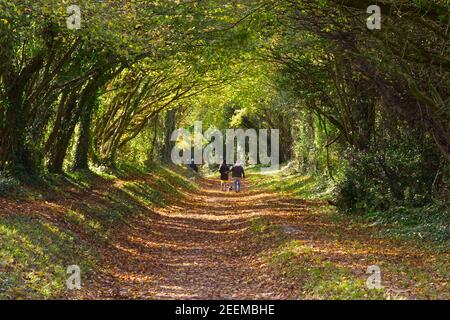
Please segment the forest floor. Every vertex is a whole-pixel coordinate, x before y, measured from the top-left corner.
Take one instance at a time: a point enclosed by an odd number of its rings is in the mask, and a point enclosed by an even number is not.
[[[8,225],[20,231],[16,224],[4,221],[18,214],[38,215],[57,226],[67,228],[83,242],[83,247],[73,248],[77,253],[66,263],[86,265],[89,271],[82,279],[82,289],[78,291],[62,291],[55,297],[66,299],[386,299],[427,299],[434,298],[449,299],[449,255],[427,244],[383,237],[376,230],[380,227],[337,219],[333,209],[321,200],[305,200],[259,189],[254,186],[255,179],[245,183],[243,193],[221,192],[217,179],[197,178],[196,187],[175,189],[158,172],[144,175],[110,180],[100,179],[90,184],[86,190],[76,188],[62,197],[57,195],[50,199],[29,201],[14,201],[0,198],[0,218],[3,217],[3,236],[7,237]],[[107,238],[101,240],[97,239],[105,228],[102,223],[92,218],[99,201],[105,201],[103,211],[110,211],[109,203],[123,200],[131,195],[140,196],[139,214],[125,217],[110,214],[102,218],[110,221]],[[14,278],[21,278],[27,272],[27,278],[16,283],[33,282],[26,290],[11,288],[4,294],[8,298],[30,298],[30,292],[42,291],[42,280],[28,280],[42,276],[47,279],[60,270],[45,269],[48,274],[34,270],[31,274],[25,270],[37,266],[27,265]],[[369,289],[366,284],[368,266],[377,265],[381,272],[381,289]],[[7,256],[14,265],[19,259],[11,248],[25,242],[14,238],[6,248],[0,248],[0,255]],[[70,249],[54,249],[54,256],[70,255]],[[95,251],[95,258],[86,258],[83,249],[87,247]],[[42,254],[50,256],[53,249],[42,246]],[[166,199],[156,206],[152,204],[158,199],[163,194]],[[38,241],[54,243],[53,235]],[[73,226],[68,226],[67,213],[71,216]],[[3,271],[13,267],[3,264]],[[135,206],[128,206],[128,210],[134,210]],[[65,259],[58,264],[66,265]],[[122,193],[126,189],[133,192]],[[0,219],[0,239],[2,223]]]

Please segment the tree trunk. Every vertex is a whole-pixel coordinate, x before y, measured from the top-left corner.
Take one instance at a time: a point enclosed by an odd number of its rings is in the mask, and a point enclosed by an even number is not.
[[[66,156],[69,145],[78,120],[80,116],[80,109],[77,104],[76,94],[72,94],[72,96],[68,100],[66,104],[65,110],[62,123],[64,124],[56,135],[55,142],[54,140],[53,146],[50,146],[50,152],[48,170],[53,173],[62,173],[64,160]]]
[[[80,131],[78,140],[73,168],[73,170],[83,170],[88,169],[88,162],[89,148],[91,141],[91,122],[94,105],[94,103],[92,103],[86,107],[81,116],[80,127]]]
[[[177,110],[173,109],[172,110],[168,110],[166,113],[165,122],[164,143],[164,147],[162,153],[163,160],[170,162],[171,160],[171,153],[173,148],[175,144],[172,140],[171,142],[171,136],[173,132],[176,128],[176,111]]]

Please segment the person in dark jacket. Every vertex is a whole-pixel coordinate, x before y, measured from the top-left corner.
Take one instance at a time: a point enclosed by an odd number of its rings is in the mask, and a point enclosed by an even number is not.
[[[229,181],[229,175],[230,169],[225,160],[224,160],[222,164],[219,169],[220,174],[221,186],[221,190],[224,191],[225,191],[230,188],[228,181]]]
[[[245,172],[243,166],[238,162],[232,167],[231,171],[234,182],[234,188],[235,192],[240,192],[241,186],[241,182],[245,177]]]
[[[193,158],[191,161],[191,164],[189,166],[194,172],[198,173],[199,170],[197,165],[194,160]]]

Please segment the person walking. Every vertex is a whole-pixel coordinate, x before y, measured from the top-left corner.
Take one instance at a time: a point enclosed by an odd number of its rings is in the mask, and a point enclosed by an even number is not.
[[[198,173],[199,171],[198,167],[193,158],[192,158],[191,162],[189,166],[194,172]]]
[[[245,172],[243,167],[239,162],[235,162],[237,163],[232,167],[231,171],[233,180],[234,180],[234,188],[235,192],[240,192],[241,188],[241,183],[243,178],[244,180],[245,176]]]
[[[220,174],[221,186],[221,190],[224,191],[229,190],[229,175],[230,169],[226,162],[226,160],[224,160],[219,169]]]

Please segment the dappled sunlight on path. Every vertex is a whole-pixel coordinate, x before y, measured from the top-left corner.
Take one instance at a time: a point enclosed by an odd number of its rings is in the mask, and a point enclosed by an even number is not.
[[[77,298],[124,299],[292,299],[312,297],[303,295],[301,278],[284,278],[270,266],[264,257],[284,243],[293,243],[299,246],[292,255],[305,270],[325,267],[323,277],[327,278],[326,269],[331,265],[338,270],[346,267],[355,277],[364,279],[367,266],[379,263],[387,268],[404,261],[405,257],[419,265],[425,265],[429,258],[417,250],[374,237],[369,229],[348,224],[337,223],[331,219],[329,210],[323,201],[297,199],[257,190],[245,184],[242,193],[222,192],[218,181],[211,179],[201,179],[197,191],[188,191],[172,199],[163,207],[149,210],[149,214],[140,215],[129,222],[126,227],[117,229],[111,240],[111,245],[101,251],[103,270],[90,279]],[[255,234],[248,230],[254,218],[263,218],[271,221],[280,231],[280,239],[267,238],[263,241],[257,241]],[[412,293],[392,285],[390,290],[395,294],[399,292],[407,296]],[[395,280],[395,276],[386,275],[386,280]],[[307,254],[296,256],[299,250],[304,250]]]
[[[155,210],[156,215],[142,216],[130,222],[127,228],[119,229],[113,238],[111,247],[103,251],[104,270],[95,276],[86,287],[93,286],[82,291],[82,298],[187,299],[264,299],[287,298],[285,287],[276,287],[277,279],[273,274],[262,272],[258,254],[258,249],[247,230],[252,218],[272,214],[274,195],[269,193],[261,193],[245,185],[241,193],[222,192],[218,181],[210,179],[201,180],[198,190],[184,195],[175,199],[165,207]],[[294,210],[305,210],[305,203],[280,203],[276,210],[287,215]]]

